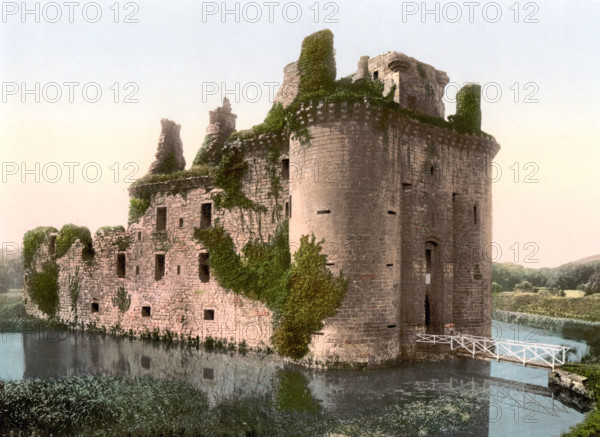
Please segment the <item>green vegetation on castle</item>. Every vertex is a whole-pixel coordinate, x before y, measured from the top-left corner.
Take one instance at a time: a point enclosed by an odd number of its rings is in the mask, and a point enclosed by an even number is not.
[[[334,91],[336,74],[335,53],[333,45],[334,35],[330,30],[326,29],[307,36],[303,41],[300,55],[298,61],[298,68],[300,75],[299,90],[299,94],[303,95],[309,93],[322,92],[329,93]]]
[[[95,232],[95,236],[99,236],[101,234],[107,234],[125,232],[125,228],[121,225],[116,225],[118,226],[104,226],[100,228]]]
[[[87,227],[82,227],[71,224],[67,224],[62,227],[56,238],[56,250],[55,254],[56,258],[60,258],[65,255],[74,242],[75,242],[78,238],[83,246],[82,255],[85,259],[91,259],[94,255],[93,243],[90,231]]]
[[[58,282],[59,270],[59,266],[53,261],[47,261],[43,264],[40,272],[34,270],[29,274],[29,278],[27,284],[27,288],[32,300],[36,303],[39,309],[48,316],[53,317],[55,314],[59,304],[59,286]]]
[[[243,248],[241,254],[236,253],[233,239],[218,222],[211,229],[196,229],[195,236],[209,251],[211,268],[221,286],[245,297],[263,302],[273,312],[274,331],[273,342],[280,355],[296,358],[301,358],[307,353],[312,333],[321,329],[325,318],[335,315],[347,290],[348,280],[344,279],[342,271],[335,277],[326,266],[326,255],[322,254],[322,242],[317,242],[314,237],[303,236],[292,263],[289,249],[288,224],[286,219],[279,227],[274,235],[266,242],[257,239],[249,241]]]
[[[481,86],[477,84],[468,84],[461,88],[456,95],[456,114],[448,116],[449,121],[454,124],[457,131],[465,133],[477,133],[481,132],[481,124],[482,120],[481,107]]]
[[[23,240],[22,252],[24,268],[26,271],[31,270],[35,254],[40,245],[47,243],[51,234],[55,234],[59,231],[53,227],[38,227],[25,233]]]

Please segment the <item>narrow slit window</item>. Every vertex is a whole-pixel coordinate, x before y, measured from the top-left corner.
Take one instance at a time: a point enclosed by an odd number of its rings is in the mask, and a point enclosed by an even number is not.
[[[138,241],[141,241],[141,232],[137,232],[137,237]]]
[[[292,215],[292,196],[289,196],[289,216],[291,219]]]
[[[184,220],[185,219],[181,218],[179,220],[179,228],[183,228]]]
[[[180,275],[181,271],[181,268],[178,264],[177,269],[177,275]]]
[[[122,253],[117,254],[117,276],[120,278],[124,278],[126,274],[126,254]]]
[[[212,204],[210,203],[205,203],[201,205],[201,216],[200,229],[204,229],[208,228],[212,226]]]
[[[431,274],[432,264],[432,250],[428,249],[426,249],[426,272],[427,274]]]
[[[151,307],[149,306],[142,306],[141,311],[142,318],[143,317],[151,317]]]
[[[478,223],[478,214],[477,205],[474,205],[473,208],[473,216],[474,224],[477,225]]]
[[[388,325],[387,328],[394,328],[397,326],[394,324],[390,325]]]
[[[155,280],[159,280],[163,278],[165,274],[165,255],[163,254],[156,254],[155,257]]]
[[[166,230],[167,224],[167,208],[165,207],[164,207],[157,208],[156,231],[162,231]]]
[[[136,275],[139,275],[139,270],[140,272],[139,266],[136,266],[136,270],[135,271]]]
[[[205,309],[204,312],[204,320],[211,321],[213,321],[215,318],[215,311],[212,309]]]
[[[285,217],[289,217],[290,215],[289,202],[286,202],[285,205]]]
[[[433,166],[431,166],[429,170],[430,170],[430,175],[433,176],[435,171],[435,167]]]
[[[388,267],[392,267],[393,265],[393,263],[389,263],[385,265]]]
[[[392,210],[388,210],[388,215],[397,215],[397,212]]]
[[[210,278],[209,255],[208,253],[200,253],[199,256],[199,277],[202,283],[203,282],[209,282]]]
[[[289,180],[289,159],[284,159],[281,161],[282,175],[282,179],[285,181]]]
[[[99,312],[99,303],[95,302],[94,301],[91,305],[91,311],[92,313],[96,313]]]
[[[329,210],[318,210],[317,213],[318,215],[325,214],[329,214],[332,212]]]
[[[333,266],[336,264],[332,262],[328,262],[327,261],[326,266]]]

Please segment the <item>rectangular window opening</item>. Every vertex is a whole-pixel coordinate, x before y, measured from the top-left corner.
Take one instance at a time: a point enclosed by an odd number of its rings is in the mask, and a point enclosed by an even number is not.
[[[397,215],[397,212],[392,210],[388,210],[388,215]]]
[[[136,270],[135,271],[136,275],[139,275],[139,270],[140,272],[139,266],[136,266]]]
[[[209,282],[210,278],[209,255],[208,253],[200,253],[199,256],[199,275],[201,282]]]
[[[373,75],[373,79],[376,80],[378,80],[379,76],[379,72],[378,71],[374,71]]]
[[[151,317],[151,307],[149,306],[142,306],[141,311],[142,318],[143,317]]]
[[[478,224],[478,214],[477,205],[474,205],[473,210],[473,214],[474,224]]]
[[[215,313],[213,309],[205,309],[204,312],[204,320],[211,321],[213,321],[215,318]]]
[[[56,247],[56,237],[55,235],[51,235],[49,238],[48,255],[50,256],[54,256]]]
[[[183,228],[184,220],[185,219],[181,218],[179,220],[179,228]]]
[[[120,278],[124,278],[126,274],[126,254],[122,253],[117,254],[117,276]]]
[[[284,159],[281,161],[282,175],[282,180],[286,181],[289,180],[289,159]]]
[[[165,274],[165,255],[163,254],[156,254],[155,257],[155,280],[159,280],[163,278]]]
[[[99,303],[95,302],[91,303],[91,311],[92,313],[96,313],[99,312]]]
[[[166,230],[167,220],[167,209],[168,208],[164,207],[157,208],[156,231],[162,231]]]
[[[332,262],[328,262],[327,264],[326,262],[326,266],[333,266],[336,264]]]
[[[318,210],[317,213],[318,215],[323,214],[329,214],[332,212],[329,210]]]
[[[138,231],[137,236],[138,241],[141,241],[141,232],[139,232]]]
[[[214,378],[214,369],[210,368],[203,368],[203,379],[213,380]]]
[[[393,263],[389,263],[385,265],[388,267],[392,267],[393,265]]]
[[[387,328],[394,328],[398,325],[393,324],[392,325],[388,325]]]
[[[402,190],[405,191],[410,191],[412,188],[412,184],[410,183],[402,183]]]
[[[181,269],[179,265],[177,267],[177,275],[180,275],[181,271]]]
[[[211,227],[212,223],[212,204],[210,203],[204,203],[202,204],[201,205],[201,214],[200,229],[205,229]]]

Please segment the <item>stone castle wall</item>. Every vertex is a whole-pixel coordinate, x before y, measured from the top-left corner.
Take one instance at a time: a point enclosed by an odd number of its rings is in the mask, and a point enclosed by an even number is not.
[[[211,275],[207,283],[201,280],[199,254],[207,252],[194,238],[194,228],[201,226],[202,204],[210,204],[212,208],[212,224],[217,218],[232,236],[239,251],[251,237],[272,235],[283,216],[270,213],[275,210],[273,200],[268,194],[270,187],[269,178],[265,171],[266,155],[261,143],[274,142],[282,149],[287,149],[286,140],[280,137],[266,137],[242,144],[248,149],[246,156],[252,167],[244,182],[244,189],[249,198],[268,208],[267,214],[250,214],[241,218],[238,211],[216,211],[211,199],[212,194],[220,190],[206,186],[206,181],[198,180],[158,183],[142,187],[154,191],[150,206],[144,215],[124,232],[113,231],[98,235],[94,240],[95,257],[89,262],[81,258],[82,246],[78,240],[72,245],[67,254],[57,260],[59,267],[60,303],[56,316],[65,321],[111,327],[118,325],[126,331],[132,330],[137,333],[159,329],[162,335],[167,330],[186,336],[205,338],[209,336],[235,342],[245,341],[251,346],[265,347],[271,345],[271,311],[262,304],[224,290]],[[131,306],[125,313],[121,313],[113,301],[120,286],[131,296]],[[71,304],[69,285],[77,277],[80,291],[75,311]],[[36,255],[36,269],[49,258],[48,245],[41,245]],[[157,231],[157,210],[167,208],[166,231]],[[164,277],[156,280],[156,255],[164,255],[165,263]],[[29,314],[45,317],[31,300],[25,287],[26,308]],[[118,255],[125,255],[125,277],[118,276]],[[287,195],[287,188],[281,192],[281,212]],[[215,312],[212,321],[205,311]],[[127,247],[123,249],[123,241],[127,241]],[[143,309],[149,307],[150,315]]]

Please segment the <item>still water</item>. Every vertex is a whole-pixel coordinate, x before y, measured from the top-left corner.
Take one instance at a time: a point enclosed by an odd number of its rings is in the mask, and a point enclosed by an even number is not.
[[[58,378],[71,375],[114,374],[183,380],[204,391],[212,404],[233,397],[269,396],[284,381],[298,381],[295,395],[343,420],[359,420],[363,417],[398,420],[398,414],[405,423],[414,422],[414,435],[462,435],[466,432],[473,436],[558,436],[583,419],[583,414],[560,403],[547,388],[547,370],[508,363],[461,358],[436,362],[409,364],[390,369],[360,371],[340,370],[323,372],[300,369],[285,363],[273,355],[211,353],[197,349],[76,332],[43,331],[22,333],[0,333],[0,379],[15,380],[26,378]],[[575,359],[590,352],[589,344],[572,333],[568,339],[557,333],[517,326],[495,321],[493,335],[502,338],[568,345],[573,348]]]

